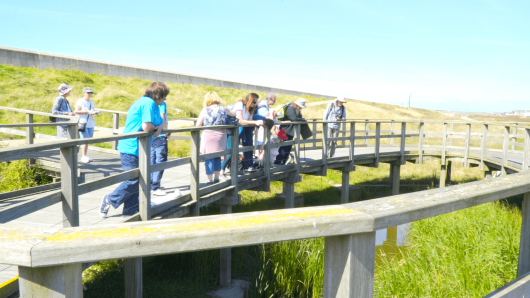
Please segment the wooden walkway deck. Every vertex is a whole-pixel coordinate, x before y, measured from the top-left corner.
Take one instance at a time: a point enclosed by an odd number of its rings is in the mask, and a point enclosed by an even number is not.
[[[119,185],[117,184],[79,196],[80,226],[102,225],[122,222],[122,208],[115,209],[111,208],[107,219],[102,219],[99,215],[99,209],[102,196],[111,192]],[[118,154],[93,151],[89,151],[89,155],[94,161],[87,164],[79,162],[79,168],[81,173],[80,182],[88,182],[122,172],[120,161]],[[7,225],[19,225],[43,227],[52,232],[63,228],[63,223],[61,207],[61,202],[5,223]],[[189,193],[191,176],[189,163],[165,170],[161,186],[168,192],[168,196],[172,196],[174,191],[180,191],[183,195]],[[356,165],[363,165],[363,160],[370,163],[374,155],[374,147],[356,147],[355,151]],[[18,270],[17,266],[0,265],[0,284],[18,275]],[[396,146],[380,147],[380,159],[397,159],[400,155],[400,148]],[[301,162],[321,159],[321,150],[301,150]],[[60,162],[59,150],[49,151],[47,156],[40,158],[47,165]],[[0,201],[0,210],[15,204],[31,199],[38,195],[33,195],[6,201]],[[502,152],[490,152],[488,154],[488,162],[491,166],[500,165],[502,161]],[[521,168],[522,156],[517,154],[511,154],[508,161],[512,166],[512,171]],[[334,160],[339,160],[343,158],[349,158],[349,148],[338,148]],[[407,160],[417,159],[417,154],[410,154],[418,149],[417,146],[406,146]],[[463,150],[456,149],[452,151],[448,148],[447,157],[462,158]],[[207,180],[203,164],[201,162],[200,171],[201,187],[205,186]],[[479,157],[481,153],[477,150],[470,150],[470,159]],[[424,156],[429,156],[429,148],[425,148]]]

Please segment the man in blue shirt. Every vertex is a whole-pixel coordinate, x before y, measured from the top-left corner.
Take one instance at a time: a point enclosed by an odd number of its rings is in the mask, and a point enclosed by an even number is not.
[[[157,138],[163,128],[163,121],[160,115],[159,106],[165,101],[166,97],[169,93],[169,89],[163,82],[153,82],[147,88],[143,97],[139,99],[129,108],[123,133],[145,132],[156,131],[153,136]],[[123,203],[123,215],[126,216],[132,215],[138,212],[139,196],[139,178],[135,178],[123,182],[110,194],[103,196],[100,211],[100,216],[105,219],[111,206],[116,209]],[[139,153],[138,144],[138,138],[121,139],[117,148],[120,153],[121,162],[123,170],[126,171],[138,168]]]

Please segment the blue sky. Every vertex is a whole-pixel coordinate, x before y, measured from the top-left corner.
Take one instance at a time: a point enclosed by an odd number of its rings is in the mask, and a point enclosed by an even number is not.
[[[406,105],[411,94],[411,106],[432,109],[491,112],[530,108],[530,34],[529,1],[378,1],[292,1],[286,0],[248,1],[102,1],[4,1],[0,4],[1,18],[0,45],[87,58],[196,75],[331,95],[339,95],[362,100]]]

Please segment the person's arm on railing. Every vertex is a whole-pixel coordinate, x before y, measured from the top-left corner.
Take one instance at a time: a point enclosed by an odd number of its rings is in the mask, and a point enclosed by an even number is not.
[[[163,128],[163,125],[158,125],[160,126],[155,127],[152,122],[143,122],[142,125],[142,130],[146,132],[155,131],[156,129],[156,131],[153,136],[156,137],[160,134]]]
[[[236,116],[239,120],[239,123],[242,125],[254,125],[259,126],[263,125],[263,121],[261,120],[254,121],[253,119],[253,115],[251,114],[248,120],[243,119],[243,114],[241,110],[237,110],[236,112]]]

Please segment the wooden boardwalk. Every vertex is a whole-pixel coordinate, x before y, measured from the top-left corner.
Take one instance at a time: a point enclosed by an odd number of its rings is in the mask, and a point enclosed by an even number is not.
[[[112,192],[120,183],[79,196],[80,226],[102,225],[122,222],[122,207],[116,209],[110,208],[108,219],[102,219],[99,215],[99,208],[102,196]],[[89,155],[94,161],[90,163],[79,163],[79,168],[81,173],[80,182],[87,182],[99,179],[122,172],[119,155],[115,153],[107,153],[99,151],[89,151]],[[61,202],[5,223],[5,225],[21,225],[47,228],[51,232],[63,228],[62,209]],[[175,191],[179,191],[184,195],[189,193],[191,176],[189,163],[165,170],[161,185],[171,197]],[[371,160],[374,155],[374,147],[358,147],[355,152],[356,164],[362,165],[362,160]],[[16,266],[0,265],[0,284],[18,275],[18,270]],[[400,148],[396,146],[380,147],[381,158],[397,158],[400,154]],[[301,162],[317,160],[321,159],[321,150],[301,150]],[[40,158],[47,165],[60,162],[59,150],[49,151],[48,156]],[[38,195],[33,195],[6,201],[0,201],[0,210],[15,204],[31,199]],[[490,163],[500,165],[502,158],[502,152],[489,152]],[[335,160],[349,157],[349,148],[337,148]],[[522,155],[512,154],[509,159],[510,163],[521,166],[522,161]],[[203,163],[201,163],[200,170],[201,187],[205,186],[207,180]],[[417,150],[417,146],[406,146],[409,161],[418,157],[410,152]],[[462,150],[448,151],[448,156],[458,157],[463,155]],[[479,155],[478,150],[471,150],[471,156]],[[429,156],[427,147],[425,156]]]

